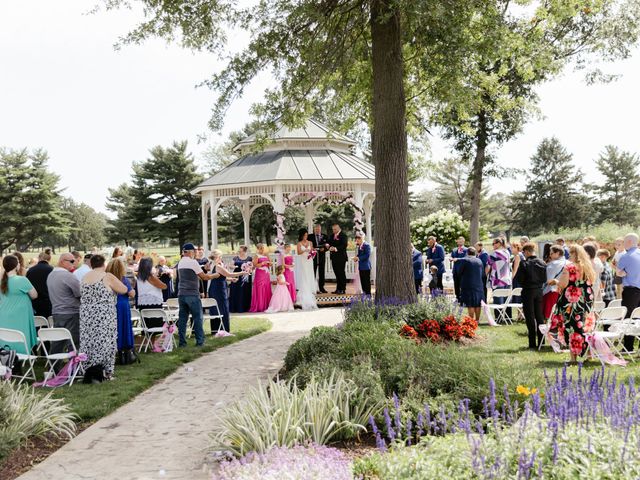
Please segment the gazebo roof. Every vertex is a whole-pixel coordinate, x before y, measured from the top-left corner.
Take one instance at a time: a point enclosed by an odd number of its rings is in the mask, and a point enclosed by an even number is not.
[[[325,125],[313,119],[308,119],[302,127],[298,128],[291,128],[281,124],[270,137],[271,141],[277,144],[290,141],[325,141],[330,140],[349,149],[357,145],[356,141],[350,138],[335,132]],[[239,151],[256,144],[258,135],[255,133],[238,142],[234,147],[233,151]]]
[[[342,182],[368,184],[373,185],[375,181],[375,173],[374,166],[353,153],[354,140],[336,133],[317,121],[309,119],[303,128],[292,129],[282,126],[272,135],[272,141],[260,152],[251,152],[232,163],[196,187],[193,193],[199,193],[205,190],[259,185],[273,185],[287,183],[329,183]],[[239,143],[234,149],[242,150],[256,143],[256,136],[252,135]]]
[[[196,192],[211,187],[227,187],[233,185],[272,182],[277,183],[289,181],[362,181],[374,183],[375,173],[373,165],[350,153],[328,150],[278,150],[268,151],[253,155],[249,155],[237,160],[198,186]]]

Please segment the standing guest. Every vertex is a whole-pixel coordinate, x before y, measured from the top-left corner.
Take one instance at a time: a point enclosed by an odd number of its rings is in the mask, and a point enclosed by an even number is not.
[[[460,290],[460,304],[468,309],[469,315],[477,321],[480,321],[481,310],[481,306],[484,299],[483,278],[483,272],[484,270],[482,261],[477,256],[477,250],[473,247],[469,247],[466,251],[468,256],[455,262],[458,266],[458,270]]]
[[[525,245],[519,241],[511,242],[511,268],[512,272],[516,256],[520,257],[521,262],[525,260],[524,255],[522,251],[522,245]],[[512,273],[512,283],[511,287],[512,289],[521,288],[521,286],[518,281],[518,279],[514,278]],[[511,303],[515,303],[517,304],[522,303],[521,296],[515,295],[510,298]],[[513,309],[508,309],[510,310],[509,317],[512,318],[513,316]],[[520,237],[523,238],[528,238],[526,237]]]
[[[230,312],[235,313],[242,313],[246,312],[250,309],[251,305],[252,275],[243,275],[238,282],[231,283],[230,288]],[[234,272],[241,272],[244,264],[252,263],[252,257],[248,255],[248,247],[244,245],[239,247],[237,255],[233,259],[235,267]]]
[[[602,301],[604,301],[606,308],[610,302],[616,298],[616,293],[613,281],[614,275],[611,267],[608,262],[610,255],[609,249],[599,249],[597,252],[597,256],[603,266],[603,269],[600,276],[600,280],[602,288]]]
[[[116,294],[126,294],[128,289],[120,280],[113,275],[106,272],[104,256],[97,254],[91,256],[90,263],[92,270],[85,275],[81,283],[80,332],[80,351],[87,355],[87,360],[84,364],[86,369],[84,383],[90,383],[94,378],[101,379],[101,378],[112,379],[114,370],[117,347],[118,332],[117,328],[118,322],[116,307]]]
[[[433,266],[437,267],[436,284],[436,288],[442,291],[444,290],[443,283],[443,276],[445,272],[444,259],[445,261],[445,251],[443,247],[437,243],[437,240],[435,236],[429,236],[427,242],[428,242],[427,257],[427,263],[430,267]]]
[[[38,261],[36,257],[32,257],[29,261],[29,262],[27,266],[26,271],[28,274],[28,271],[38,263]]]
[[[253,258],[254,276],[252,291],[252,299],[249,311],[253,313],[265,311],[268,307],[272,296],[271,281],[269,267],[271,263],[266,253],[266,249],[264,244],[260,243],[256,245],[257,255]]]
[[[592,263],[583,247],[579,245],[571,245],[570,250],[570,259],[558,281],[558,288],[563,292],[559,297],[551,323],[549,333],[557,337],[549,339],[554,351],[560,351],[560,347],[569,344],[571,360],[575,362],[577,357],[585,354],[588,344],[584,334],[591,332],[595,326],[595,319],[592,312],[594,295],[593,288],[596,278]],[[570,337],[567,331],[568,327],[573,331]]]
[[[371,295],[371,264],[370,260],[371,248],[369,244],[365,242],[365,234],[359,231],[355,234],[356,251],[356,255],[353,259],[357,264],[363,294],[369,296]]]
[[[512,284],[512,277],[510,265],[510,254],[506,248],[504,239],[500,237],[493,239],[492,245],[494,251],[489,256],[487,264],[486,271],[492,290],[510,288]],[[507,300],[503,297],[496,297],[492,300],[494,304],[503,304]]]
[[[630,316],[634,309],[640,306],[640,252],[638,249],[639,236],[634,233],[629,233],[624,238],[624,247],[626,251],[619,259],[617,269],[617,275],[623,278],[622,306],[627,307],[627,314]],[[634,341],[634,337],[630,336],[624,336],[624,347],[629,352],[633,351]]]
[[[428,269],[430,270],[429,277],[429,285],[428,283],[429,293],[430,297],[433,298],[443,293],[442,289],[438,287],[438,267],[433,265]]]
[[[160,281],[166,285],[166,289],[162,290],[163,297],[163,301],[166,302],[170,298],[174,298],[173,280],[174,274],[174,270],[167,265],[167,259],[163,256],[159,256],[157,269]]]
[[[294,305],[292,301],[288,286],[288,283],[284,275],[285,270],[285,265],[279,265],[276,269],[276,281],[277,283],[276,288],[271,298],[269,306],[265,312],[270,313],[285,312],[294,310]]]
[[[166,284],[162,282],[154,272],[153,265],[153,260],[149,257],[141,257],[139,261],[136,279],[137,301],[137,307],[140,312],[147,309],[162,310],[164,301],[163,291],[167,289]],[[155,318],[145,317],[145,324],[147,328],[155,328],[162,327],[164,323],[164,319],[160,317]]]
[[[207,268],[209,261],[205,254],[205,250],[203,246],[198,246],[196,250],[196,255],[195,260],[198,262],[202,269],[203,273],[208,273]],[[207,285],[204,280],[200,279],[200,283],[199,290],[202,297],[206,296],[207,289]]]
[[[118,352],[125,352],[133,349],[135,344],[134,338],[129,299],[135,297],[135,292],[126,276],[126,268],[124,262],[118,257],[114,257],[108,264],[106,268],[106,272],[111,274],[123,283],[127,288],[127,293],[118,293],[116,302],[117,324],[117,348]]]
[[[328,237],[321,232],[321,225],[316,224],[313,230],[313,234],[310,239],[314,248],[317,253],[313,260],[314,270],[314,274],[315,276],[317,271],[318,292],[323,293],[328,293],[324,288],[325,280],[326,249],[326,246],[328,242]]]
[[[76,277],[81,282],[86,274],[91,270],[90,262],[92,257],[92,253],[84,254],[83,260],[83,264],[77,267],[75,271],[73,272]]]
[[[596,302],[602,300],[602,291],[604,287],[601,281],[601,277],[603,269],[603,265],[599,258],[596,255],[598,248],[596,244],[592,243],[584,243],[583,247],[585,251],[588,255],[591,260],[596,276],[596,282],[594,283],[595,297]]]
[[[453,266],[452,270],[454,285],[454,291],[456,299],[460,302],[460,286],[459,273],[458,260],[467,258],[467,248],[464,246],[466,241],[464,237],[460,236],[456,241],[457,247],[453,249],[451,253],[451,257],[453,262]]]
[[[34,321],[32,302],[38,295],[36,290],[27,278],[18,274],[20,266],[18,258],[13,255],[8,255],[3,258],[2,263],[3,270],[0,282],[0,327],[21,331],[25,336],[27,347],[26,352],[23,344],[13,343],[7,344],[10,348],[21,354],[31,354],[31,350],[38,342]]]
[[[75,261],[74,263],[74,267],[72,271],[73,272],[80,267],[83,263],[83,255],[78,251],[74,250],[70,252],[72,254]]]
[[[482,241],[475,244],[476,253],[476,257],[480,259],[483,265],[483,273],[482,278],[483,292],[484,302],[488,301],[487,300],[487,277],[486,268],[488,264],[489,255],[484,249]]]
[[[521,236],[520,239],[520,243],[523,247],[527,242],[528,244],[530,240],[528,236]]]
[[[24,257],[20,252],[16,251],[12,255],[17,258],[19,262],[19,266],[16,271],[17,275],[24,276],[26,276],[27,271],[26,264]]]
[[[420,295],[422,291],[422,286],[424,278],[424,272],[423,257],[422,253],[411,243],[412,257],[412,261],[416,294]]]
[[[26,277],[34,287],[39,295],[32,302],[35,315],[47,318],[51,315],[51,303],[49,297],[47,286],[47,278],[54,268],[50,265],[51,255],[51,250],[47,249],[38,255],[38,263],[27,271]]]
[[[121,247],[117,246],[113,249],[112,255],[112,259],[119,259],[123,261],[124,262],[126,262],[126,257]]]
[[[543,251],[542,260],[546,263],[550,262],[551,260],[551,248],[552,244],[547,242],[548,243],[545,243],[543,247]]]
[[[614,279],[614,283],[616,290],[616,294],[617,298],[621,298],[622,294],[622,278],[617,275],[617,269],[619,260],[621,256],[625,253],[624,244],[624,240],[621,236],[615,240],[615,247],[616,251],[613,258],[612,263],[613,271],[615,276]]]
[[[536,247],[534,243],[528,242],[523,245],[522,250],[525,259],[523,262],[518,254],[515,258],[513,278],[517,279],[522,289],[522,298],[523,310],[527,326],[529,345],[529,349],[537,349],[541,342],[542,336],[538,326],[545,324],[545,318],[543,314],[543,288],[546,283],[547,276],[545,263],[536,256]]]
[[[559,296],[558,289],[559,278],[565,268],[567,261],[564,257],[564,249],[559,245],[553,245],[550,247],[549,260],[546,266],[546,283],[543,289],[543,315],[545,319],[550,318],[553,308],[556,304]]]
[[[219,274],[208,274],[204,273],[199,263],[195,260],[196,250],[195,246],[191,243],[183,244],[182,251],[182,257],[177,267],[179,280],[178,289],[179,315],[178,323],[179,339],[179,347],[183,347],[187,345],[186,338],[186,332],[187,320],[191,314],[193,321],[193,329],[196,339],[196,346],[203,346],[205,341],[203,326],[203,311],[199,288],[200,280],[205,281],[214,279],[219,277]]]
[[[296,300],[296,286],[294,270],[295,263],[294,261],[294,257],[291,253],[291,244],[286,244],[284,247],[284,253],[283,260],[284,270],[283,274],[287,283],[286,285],[290,294],[293,303],[295,304]]]
[[[332,266],[336,279],[337,286],[335,294],[345,294],[347,281],[345,269],[348,257],[347,256],[348,239],[337,223],[332,226],[333,235],[331,235],[325,247],[329,249]]]
[[[570,253],[569,248],[565,243],[565,242],[564,238],[560,237],[555,240],[555,244],[560,246],[563,248],[564,256],[566,260],[569,260]]]
[[[216,249],[211,252],[208,270],[212,274],[216,274],[219,276],[209,282],[208,297],[215,299],[218,305],[219,314],[222,315],[222,323],[220,318],[211,318],[211,334],[215,335],[220,329],[221,322],[226,332],[230,333],[229,302],[227,283],[227,279],[237,280],[237,278],[244,274],[241,272],[233,273],[228,270],[223,262],[222,251]],[[210,310],[210,315],[218,314],[213,307]]]
[[[80,301],[81,293],[79,280],[73,275],[74,265],[76,261],[72,253],[63,253],[59,258],[56,268],[50,273],[47,279],[47,287],[52,307],[52,314],[54,327],[67,329],[71,333],[76,349],[80,344],[79,324],[80,322]],[[68,342],[56,342],[52,345],[51,354],[62,353],[69,347]]]

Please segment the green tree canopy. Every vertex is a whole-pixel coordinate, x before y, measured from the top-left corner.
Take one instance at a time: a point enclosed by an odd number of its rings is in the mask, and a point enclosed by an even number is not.
[[[117,243],[122,242],[128,247],[133,243],[144,239],[143,227],[134,216],[134,193],[132,187],[124,183],[115,188],[109,188],[109,196],[107,197],[106,208],[116,215],[115,219],[109,219],[106,231],[107,239],[111,242]]]
[[[608,145],[596,161],[597,168],[604,178],[604,182],[592,186],[592,190],[596,194],[595,203],[601,222],[609,221],[621,225],[627,224],[638,225],[640,210],[638,199],[640,195],[640,160],[637,155],[624,151],[612,145]]]
[[[583,174],[573,163],[571,154],[565,149],[556,137],[544,139],[531,159],[531,166],[527,176],[527,182],[525,191],[513,196],[516,227],[520,233],[534,236],[543,231],[558,231],[562,228],[579,226],[588,222],[591,218],[592,209],[589,197],[584,193]]]

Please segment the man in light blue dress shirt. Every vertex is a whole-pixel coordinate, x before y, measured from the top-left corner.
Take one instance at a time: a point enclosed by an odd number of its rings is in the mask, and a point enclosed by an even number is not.
[[[616,272],[618,276],[622,277],[622,283],[623,287],[622,296],[622,306],[627,307],[627,316],[630,316],[634,309],[640,306],[640,251],[638,248],[639,237],[634,233],[629,233],[624,238],[624,245],[626,253],[621,256],[618,262]],[[634,337],[629,336],[625,336],[624,341],[624,346],[630,353],[633,349],[634,343]]]

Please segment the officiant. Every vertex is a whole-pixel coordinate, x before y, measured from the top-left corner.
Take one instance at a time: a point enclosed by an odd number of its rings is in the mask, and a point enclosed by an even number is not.
[[[314,275],[317,276],[318,290],[321,293],[328,293],[324,288],[325,278],[326,250],[325,246],[328,242],[328,239],[326,235],[322,234],[322,226],[318,224],[314,226],[313,235],[310,235],[310,239],[313,246],[317,253],[313,260],[314,271]]]
[[[345,269],[346,263],[348,259],[347,252],[348,241],[347,237],[338,224],[334,224],[332,227],[333,234],[329,236],[328,243],[324,245],[330,252],[330,256],[333,270],[336,277],[337,288],[336,289],[335,294],[346,294],[346,284],[347,282]]]

